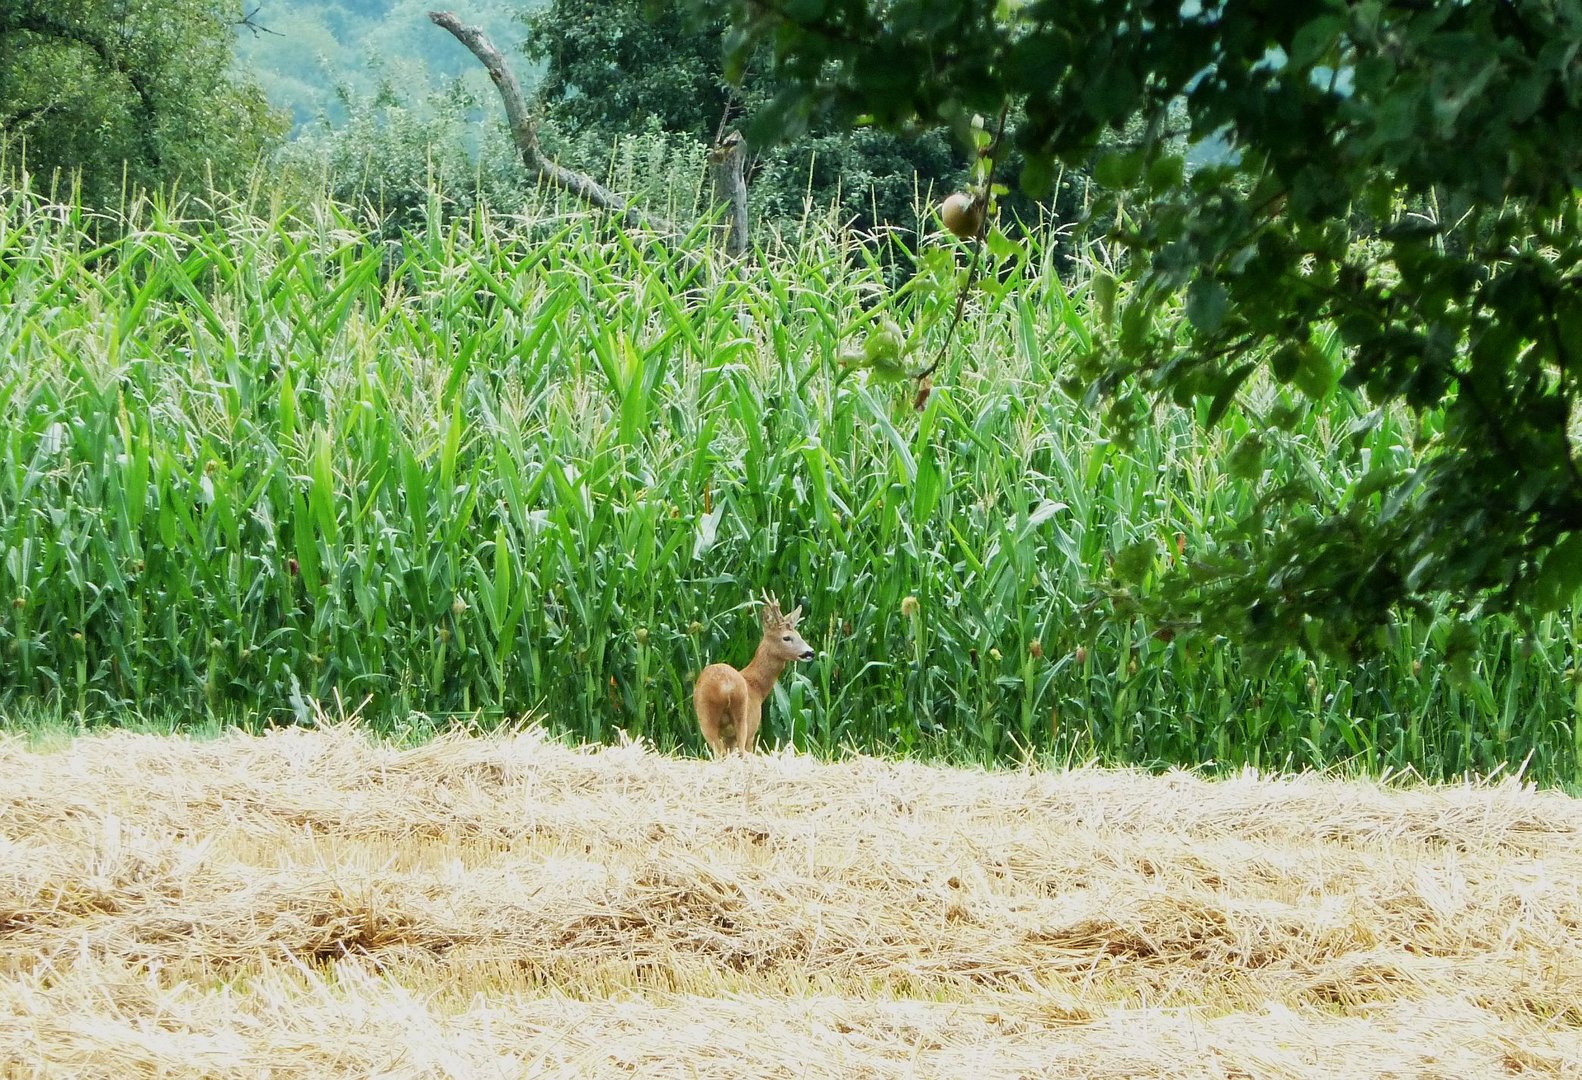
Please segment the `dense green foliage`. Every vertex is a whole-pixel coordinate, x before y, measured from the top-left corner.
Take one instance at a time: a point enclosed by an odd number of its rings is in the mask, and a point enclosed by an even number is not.
[[[56,170],[80,177],[82,196],[92,204],[112,203],[129,190],[179,181],[228,185],[242,180],[283,129],[254,84],[236,75],[231,65],[237,5],[210,0],[163,0],[159,3],[126,3],[119,0],[10,0],[0,7],[0,138],[14,167],[20,157],[34,173],[48,175]]]
[[[454,83],[450,88],[417,98],[388,89],[372,99],[348,98],[346,120],[339,125],[310,125],[277,154],[277,186],[286,198],[314,198],[326,190],[337,201],[356,209],[359,226],[375,229],[387,240],[398,241],[405,230],[424,226],[436,197],[443,216],[461,218],[479,209],[501,215],[519,212],[535,187],[503,125],[476,120],[481,108],[500,108],[492,93],[482,101],[466,86]],[[669,221],[694,222],[709,211],[707,146],[654,131],[613,141],[599,133],[570,138],[548,125],[540,130],[541,143],[557,162],[591,175],[636,204]]]
[[[369,209],[391,236],[420,221],[431,192],[441,190],[446,213],[465,214],[478,205],[500,214],[514,212],[531,184],[500,121],[500,104],[477,60],[423,15],[428,5],[397,4],[382,15],[347,3],[318,6],[272,4],[261,19],[282,36],[243,37],[240,54],[280,104],[292,104],[300,125],[278,159],[290,177],[328,186],[338,200]],[[539,136],[547,153],[560,164],[587,173],[668,220],[691,222],[707,212],[707,159],[727,97],[720,73],[719,27],[700,37],[672,13],[651,25],[637,3],[594,5],[564,3],[551,10],[524,2],[517,22],[484,10],[459,9],[464,18],[482,25],[498,48],[515,53],[525,34],[529,58],[512,64],[538,105]],[[752,217],[764,228],[821,227],[829,218],[914,228],[930,182],[961,175],[965,159],[941,136],[911,139],[872,131],[805,138],[752,160]]]
[[[1427,455],[1415,460],[1373,456],[1367,486],[1354,499],[1329,503],[1304,481],[1276,489],[1169,593],[1173,606],[1192,605],[1210,629],[1342,653],[1378,648],[1380,629],[1402,608],[1444,594],[1484,610],[1549,611],[1568,608],[1582,579],[1582,480],[1570,428],[1582,387],[1582,225],[1577,216],[1582,164],[1582,4],[1539,0],[1481,3],[1302,0],[1276,5],[1230,0],[1052,0],[994,5],[958,0],[811,0],[780,4],[700,1],[709,17],[733,13],[735,63],[755,63],[767,42],[780,95],[761,115],[757,132],[800,131],[810,117],[954,125],[1016,105],[1011,137],[1026,161],[1020,180],[1036,192],[1061,164],[1085,165],[1106,135],[1139,124],[1142,137],[1098,157],[1094,174],[1126,209],[1116,236],[1134,253],[1092,348],[1073,354],[1058,379],[1072,390],[1110,396],[1122,432],[1148,421],[1147,400],[1210,401],[1216,416],[1260,366],[1320,401],[1340,384],[1365,391],[1373,403],[1445,411]],[[1189,174],[1168,139],[1179,116],[1194,140],[1221,140],[1230,153]],[[1156,316],[1184,295],[1190,339]],[[1255,475],[1267,432],[1249,434],[1243,471]],[[1291,413],[1267,413],[1267,429],[1291,428]]]
[[[656,5],[646,0],[552,0],[527,16],[526,53],[545,66],[536,92],[551,122],[570,136],[593,136],[610,144],[627,135],[656,130],[711,146],[726,116],[737,127],[768,101],[768,89],[750,76],[737,88],[724,81],[721,21],[698,26],[675,5]],[[771,221],[792,222],[802,218],[809,203],[816,213],[837,206],[840,219],[862,229],[885,225],[917,229],[919,202],[950,189],[965,173],[965,158],[943,133],[929,132],[909,137],[876,130],[812,130],[782,145],[766,147],[753,158],[749,180],[754,216]]]
[[[520,205],[531,185],[502,125],[480,125],[476,119],[482,102],[460,81],[447,89],[418,97],[388,88],[369,98],[347,96],[341,122],[308,125],[278,152],[279,187],[305,194],[325,188],[336,201],[362,209],[365,222],[379,222],[388,240],[398,240],[402,229],[422,223],[435,192],[442,192],[446,213],[465,215],[480,205],[506,213]]]
[[[83,227],[83,212],[21,193],[0,210],[0,697],[54,700],[71,710],[289,719],[295,694],[371,701],[364,714],[382,728],[459,711],[491,720],[540,709],[554,728],[597,740],[619,729],[696,748],[689,681],[707,659],[746,660],[757,637],[750,600],[767,587],[809,609],[802,628],[821,656],[786,676],[765,721],[765,740],[1015,759],[1027,751],[1122,762],[1412,765],[1433,776],[1524,761],[1543,780],[1575,778],[1582,748],[1575,620],[1547,616],[1529,638],[1492,619],[1471,642],[1448,616],[1404,621],[1387,649],[1355,667],[1282,656],[1261,672],[1225,641],[1196,646],[1094,607],[1094,594],[1155,589],[1178,577],[1224,524],[1248,516],[1256,491],[1230,477],[1253,421],[1235,410],[1208,436],[1190,411],[1166,409],[1127,446],[1105,439],[1098,418],[1045,388],[1102,333],[1104,296],[1086,271],[1062,281],[1047,250],[1009,251],[954,338],[939,387],[919,413],[838,359],[896,318],[937,342],[954,303],[952,258],[936,249],[904,293],[861,314],[885,289],[874,258],[836,234],[765,254],[764,271],[714,267],[680,246],[613,232],[589,216],[541,202],[511,228],[479,215],[445,224],[437,204],[398,256],[331,203],[292,213],[262,205],[139,204],[102,247]],[[1331,503],[1357,498],[1363,474],[1337,462],[1336,445],[1359,438],[1378,462],[1402,462],[1431,431],[1388,411],[1352,435],[1355,414],[1317,415],[1286,389],[1258,384],[1260,406],[1294,410],[1303,453],[1269,457],[1275,480],[1309,476]]]

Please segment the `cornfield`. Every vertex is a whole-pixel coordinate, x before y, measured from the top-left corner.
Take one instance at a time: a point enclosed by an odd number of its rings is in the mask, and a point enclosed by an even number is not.
[[[1351,666],[1291,654],[1255,668],[1232,641],[1189,652],[1137,620],[1105,618],[1099,590],[1117,553],[1151,542],[1160,575],[1246,511],[1253,496],[1227,460],[1253,421],[1234,410],[1212,429],[1193,408],[1161,407],[1144,438],[1123,446],[1107,438],[1103,417],[1056,387],[1071,358],[1103,327],[1086,260],[1062,263],[1052,242],[1005,250],[954,333],[926,404],[843,363],[841,353],[892,316],[920,329],[919,356],[941,347],[953,294],[922,275],[897,301],[874,245],[829,229],[734,268],[706,255],[700,238],[631,235],[545,196],[515,216],[446,218],[436,194],[427,223],[397,244],[329,200],[289,206],[267,192],[208,202],[142,199],[110,220],[21,186],[5,194],[0,219],[0,699],[83,717],[167,716],[261,726],[290,721],[337,694],[383,734],[424,736],[461,719],[484,728],[528,714],[578,741],[640,736],[664,750],[701,748],[688,701],[693,674],[715,658],[745,662],[757,637],[753,600],[767,589],[808,610],[803,626],[819,657],[786,675],[768,709],[760,741],[830,755],[846,747],[987,762],[1032,758],[1160,765],[1413,769],[1432,778],[1519,768],[1540,782],[1575,782],[1582,758],[1576,617],[1482,624],[1470,683],[1446,676],[1446,618],[1402,621],[1387,647]],[[1341,443],[1348,404],[1340,400],[1296,435],[1337,501],[1359,474]],[[1410,422],[1388,417],[1368,434],[1371,455],[1410,453]],[[957,266],[937,248],[922,259],[951,282]]]

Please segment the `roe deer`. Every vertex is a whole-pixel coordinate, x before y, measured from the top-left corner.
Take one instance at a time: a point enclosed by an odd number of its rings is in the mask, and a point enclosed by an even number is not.
[[[694,703],[703,736],[716,756],[723,756],[732,749],[747,753],[753,748],[762,715],[762,706],[785,667],[793,661],[814,659],[814,652],[795,630],[802,612],[800,605],[788,614],[782,614],[777,599],[766,594],[761,613],[763,635],[752,661],[740,671],[725,663],[710,664],[699,674],[694,691]]]

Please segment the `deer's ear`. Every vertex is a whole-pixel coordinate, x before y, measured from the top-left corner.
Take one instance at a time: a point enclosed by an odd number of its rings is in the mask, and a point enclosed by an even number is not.
[[[802,606],[798,605],[794,610],[784,617],[787,625],[793,628],[797,625],[802,613]]]

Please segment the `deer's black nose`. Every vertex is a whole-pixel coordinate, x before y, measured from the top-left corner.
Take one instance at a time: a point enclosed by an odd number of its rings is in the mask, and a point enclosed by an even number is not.
[[[815,652],[810,648],[801,654],[800,660],[807,661],[815,659]]]

